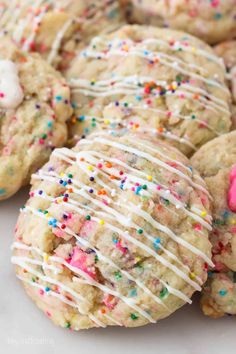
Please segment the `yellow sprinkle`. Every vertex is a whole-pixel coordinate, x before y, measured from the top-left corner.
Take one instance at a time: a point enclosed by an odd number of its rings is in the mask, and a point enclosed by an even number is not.
[[[107,126],[108,125],[110,124],[110,120],[106,119],[105,118],[104,122]]]
[[[86,168],[90,171],[93,171],[93,167],[91,165]]]
[[[104,220],[100,220],[99,223],[100,225],[104,225],[105,223],[105,221]]]
[[[49,258],[50,257],[46,254],[44,254],[44,261],[47,262]]]
[[[207,212],[206,211],[202,211],[201,214],[201,216],[205,217],[207,214]]]
[[[147,177],[148,181],[152,181],[153,177],[152,179],[152,176],[148,175]]]
[[[63,172],[62,172],[60,173],[60,177],[62,177],[66,174]]]
[[[196,52],[196,48],[194,47],[192,47],[192,52]]]
[[[193,272],[189,274],[190,279],[192,279],[192,280],[196,278],[196,276]]]
[[[172,89],[176,89],[177,87],[177,85],[173,84],[172,85]]]
[[[135,257],[135,262],[138,263],[141,259],[141,257]]]
[[[231,225],[235,225],[236,223],[236,219],[231,219],[230,222]]]

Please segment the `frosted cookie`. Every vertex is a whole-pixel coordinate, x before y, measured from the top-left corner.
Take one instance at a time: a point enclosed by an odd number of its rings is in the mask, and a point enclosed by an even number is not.
[[[76,0],[78,1],[70,0],[6,0],[0,2],[0,28],[11,35],[14,40],[23,50],[39,52],[49,63],[64,69],[68,64],[79,48],[83,48],[88,41],[95,35],[103,31],[109,31],[116,28],[122,20],[122,16],[119,7],[118,0]]]
[[[191,303],[190,298],[194,292],[200,290],[207,277],[207,269],[211,262],[211,247],[208,237],[211,226],[211,217],[209,213],[209,196],[203,181],[180,152],[163,142],[128,134],[122,137],[112,137],[108,134],[101,133],[82,140],[72,150],[65,148],[54,150],[48,164],[36,174],[32,176],[32,187],[29,200],[23,208],[16,227],[16,233],[12,261],[16,268],[17,277],[22,281],[28,294],[56,325],[76,330],[94,327],[119,326],[134,327],[151,323],[168,316],[187,302]]]
[[[65,81],[58,72],[40,58],[38,54],[29,55],[21,51],[8,39],[5,37],[0,40],[0,200],[6,199],[12,195],[23,185],[28,184],[30,175],[45,163],[48,159],[53,148],[62,146],[65,142],[67,138],[67,130],[66,121],[70,116],[72,112],[70,101],[70,91]]]
[[[210,44],[218,43],[236,36],[236,5],[235,0],[212,0],[214,1],[199,0],[121,0],[127,15],[127,18],[132,22],[137,22],[141,24],[145,24],[168,27],[188,32],[204,40]]]
[[[234,40],[235,41],[230,41],[222,43],[216,46],[214,49],[217,55],[223,58],[224,61],[228,72],[228,77],[233,98],[235,104],[236,102],[236,41]]]
[[[72,99],[75,113],[69,125],[70,133],[70,143],[72,144],[91,133],[101,129],[109,130],[113,135],[119,130],[137,130],[152,133],[166,139],[181,150],[184,154],[190,155],[202,145],[217,136],[229,131],[231,124],[231,114],[229,109],[230,99],[230,94],[225,82],[225,68],[222,60],[216,56],[210,47],[197,39],[181,32],[151,27],[131,26],[125,26],[119,30],[109,35],[97,37],[91,41],[90,46],[76,57],[66,75],[72,90]]]
[[[193,165],[200,173],[204,178],[207,184],[209,191],[213,197],[213,231],[210,238],[213,246],[213,261],[215,264],[214,273],[211,272],[202,300],[202,306],[204,313],[213,317],[217,317],[221,316],[225,313],[230,314],[236,314],[236,280],[235,276],[236,268],[236,177],[236,130],[210,142],[204,146],[193,156],[192,161]]]

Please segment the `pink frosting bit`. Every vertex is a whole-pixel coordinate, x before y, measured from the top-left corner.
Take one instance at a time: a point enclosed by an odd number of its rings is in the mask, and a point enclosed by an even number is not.
[[[94,267],[94,256],[90,255],[87,254],[77,247],[75,247],[73,253],[73,255],[70,261],[69,260],[70,265],[81,270],[86,273],[92,278],[95,279],[96,277],[96,275]]]
[[[230,174],[230,186],[228,194],[228,204],[229,208],[232,212],[236,212],[236,165],[235,165],[232,170]]]

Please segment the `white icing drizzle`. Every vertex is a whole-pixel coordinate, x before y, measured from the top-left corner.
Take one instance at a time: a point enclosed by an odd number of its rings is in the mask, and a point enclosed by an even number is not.
[[[52,64],[59,50],[63,39],[67,31],[70,27],[72,25],[73,21],[71,18],[70,20],[68,20],[57,34],[57,35],[54,41],[50,52],[48,56],[47,60],[49,64]]]
[[[112,261],[110,260],[104,256],[96,249],[86,241],[82,238],[73,232],[70,228],[66,227],[67,228],[63,230],[66,232],[77,239],[79,243],[92,249],[93,250],[100,256],[102,260],[107,260],[109,265]],[[162,285],[168,289],[169,293],[170,293],[183,300],[191,304],[192,301],[183,293],[180,291],[172,287],[160,278],[158,278],[158,279]],[[35,215],[40,217],[46,220],[47,218],[36,210],[32,208],[27,206],[23,211],[27,210],[29,211]],[[120,229],[116,228],[115,228],[117,233],[122,236],[124,234]],[[99,220],[98,218],[94,217],[91,219],[98,222]],[[150,290],[146,290],[149,288],[145,289],[148,295],[150,296]],[[196,286],[198,289],[195,290],[197,290],[200,288],[198,284]],[[76,211],[81,212],[77,207]],[[106,224],[107,227],[111,226],[113,225],[108,225]],[[96,215],[96,211],[94,211],[95,213]],[[115,265],[113,262],[112,263]]]
[[[163,45],[169,49],[173,51],[179,51],[179,49],[184,52],[193,53],[191,54],[196,55],[204,57],[214,62],[220,66],[225,70],[225,66],[224,63],[221,58],[219,58],[213,53],[200,49],[202,48],[195,47],[188,45],[181,43],[181,41],[175,41],[173,46],[164,39],[148,38],[150,39],[146,39],[142,42],[145,46],[150,44],[159,45]]]
[[[116,220],[124,226],[132,226],[136,228],[138,227],[138,225],[130,223],[126,217],[111,208],[109,208],[102,203],[94,199],[84,191],[90,189],[83,184],[76,181],[73,181],[74,186],[78,186],[82,189],[73,188],[74,193],[78,194],[98,206],[106,212],[110,212]],[[168,228],[160,224],[155,221],[155,227],[156,227],[175,241],[188,249],[195,254],[196,254],[205,260],[209,265],[214,266],[212,262],[206,255],[196,248],[184,240],[177,236]],[[60,176],[53,174],[47,175],[42,173],[39,175],[34,175],[31,177],[41,180],[45,180],[49,181],[53,183],[60,180]],[[77,202],[70,197],[70,202],[74,201],[75,205]],[[91,210],[96,214],[96,210]],[[110,226],[107,223],[105,226],[106,227]],[[123,232],[119,234],[123,237]],[[119,230],[116,231],[119,233]],[[108,215],[105,216],[108,217]]]
[[[86,284],[96,287],[105,293],[112,295],[120,299],[127,305],[136,311],[142,316],[148,320],[152,323],[156,322],[147,312],[141,309],[141,307],[136,305],[133,300],[124,296],[118,292],[109,288],[106,286],[94,280],[87,274],[81,270],[77,268],[71,266],[67,263],[61,258],[57,257],[53,257],[53,261],[67,266],[71,270],[75,273],[81,276],[86,280]],[[14,256],[11,260],[13,264],[15,264],[25,269],[31,273],[37,276],[41,279],[47,278],[49,283],[55,284],[55,279],[43,276],[38,272],[28,266],[26,262],[19,256]],[[64,285],[60,282],[57,282],[57,285],[63,289]],[[69,288],[69,293],[72,293],[70,288],[66,287],[67,292]],[[29,257],[27,263],[30,263],[31,259]],[[43,261],[42,264],[43,266]],[[78,293],[77,296],[78,298]]]
[[[55,292],[52,290],[51,290],[45,294],[47,295],[45,296],[50,296],[54,297],[58,299],[62,302],[72,307],[77,309],[82,315],[86,315],[99,327],[105,328],[107,326],[102,322],[95,316],[91,314],[86,314],[82,313],[80,307],[74,302],[69,300],[64,296]],[[26,278],[17,275],[17,278],[22,281],[33,287],[39,288],[39,289],[44,291],[45,287],[42,286],[38,283],[31,281]],[[111,318],[109,315],[109,319],[111,320]]]
[[[24,98],[24,94],[22,89],[20,85],[20,82],[18,74],[18,69],[16,65],[12,61],[8,60],[0,60],[0,108],[7,109],[16,109],[22,102]]]
[[[97,59],[98,57],[105,60],[112,57],[117,56],[123,56],[125,57],[130,56],[134,56],[142,58],[148,60],[153,60],[157,59],[162,64],[183,74],[188,76],[199,80],[205,83],[210,86],[215,86],[229,95],[229,90],[225,87],[224,87],[217,81],[213,79],[206,78],[194,72],[190,69],[192,65],[183,61],[176,57],[170,56],[162,52],[153,52],[148,50],[145,54],[143,48],[140,48],[137,43],[131,41],[132,45],[127,53],[118,47],[122,40],[116,40],[105,42],[102,38],[96,37],[91,43],[91,45],[100,42],[108,48],[109,46],[109,51],[106,53],[88,49],[79,55],[83,56],[87,58],[92,58]],[[200,67],[198,69],[201,73],[201,69]],[[185,65],[187,69],[183,68]],[[128,40],[124,40],[125,43]],[[169,60],[164,60],[167,58]]]
[[[149,190],[154,191],[163,198],[168,198],[169,201],[176,206],[177,209],[182,209],[189,216],[200,223],[210,231],[212,230],[211,225],[212,218],[208,214],[204,219],[199,216],[202,211],[197,210],[197,215],[190,212],[186,209],[185,205],[170,194],[168,188],[162,184],[158,183],[154,178],[153,182],[149,182]],[[93,155],[91,158],[91,152],[86,151],[86,153],[82,151],[74,155],[78,159],[80,157],[86,158],[90,165],[92,165],[95,171],[100,172],[100,174],[109,179],[109,172],[118,178],[119,176],[118,170],[113,168],[109,169],[105,167],[102,169],[108,173],[108,175],[96,168],[96,164],[99,160],[93,158]],[[132,186],[136,183],[145,184],[147,179],[140,178],[136,176],[126,173],[128,180],[132,182]],[[77,168],[83,169],[84,173],[89,175],[89,171],[85,168],[82,168],[83,164],[81,161],[78,165],[75,160],[66,160],[71,164],[77,164]],[[131,168],[126,164],[122,162],[122,166],[128,170],[132,170],[139,174],[143,177],[146,175],[140,171],[135,170]],[[59,152],[61,151],[57,149],[52,153],[59,158],[63,160],[64,155]],[[97,181],[104,187],[109,189],[108,185],[103,183],[98,177],[96,177]],[[104,160],[109,160],[104,154],[99,153],[100,158]],[[114,180],[109,181],[119,187],[119,183]],[[163,188],[160,190],[156,189],[157,185],[161,186]],[[116,160],[116,162],[119,166],[119,160],[115,159],[109,159],[113,161]],[[162,153],[156,148],[155,152],[158,152],[162,157]],[[136,143],[143,147],[143,144],[137,141]],[[146,148],[151,148],[146,145]],[[170,160],[174,162],[176,160]]]
[[[83,246],[88,247],[93,250],[98,255],[99,259],[103,261],[119,271],[124,275],[130,280],[136,283],[136,285],[146,293],[158,304],[163,306],[167,309],[168,309],[162,300],[161,300],[146,287],[142,282],[137,279],[136,279],[128,272],[123,270],[119,267],[110,259],[104,256],[87,241],[77,235],[76,234],[76,238]],[[15,248],[28,250],[29,251],[34,250],[38,253],[40,253],[39,249],[23,245],[23,247],[22,248],[20,243],[15,242],[13,245],[13,249]],[[63,260],[59,261],[59,263],[60,263],[69,268],[70,268],[69,264]],[[48,258],[53,261],[57,261],[59,260],[55,257],[50,257]],[[77,208],[75,209],[81,213],[81,209]],[[53,198],[48,198],[48,200],[53,200]],[[70,231],[70,235],[72,233],[71,229]],[[190,299],[187,298],[189,303]],[[74,268],[73,266],[71,269]]]
[[[188,181],[193,187],[206,193],[206,189],[200,185],[195,183],[190,177],[182,172],[175,168],[156,158],[149,154],[128,146],[102,138],[98,137],[97,139],[96,137],[91,140],[87,139],[86,140],[84,139],[79,142],[80,145],[84,145],[90,143],[90,144],[94,141],[100,143],[104,145],[113,146],[121,150],[123,150],[132,153],[137,156],[140,156],[157,165],[170,171],[184,179]]]
[[[91,81],[83,79],[75,79],[73,78],[69,80],[69,83],[74,92],[78,92],[83,94],[87,96],[98,97],[107,97],[117,95],[141,95],[145,92],[142,86],[140,89],[139,83],[145,83],[152,82],[157,85],[161,85],[162,83],[151,79],[151,78],[137,78],[137,76],[126,77],[114,76],[109,80],[96,81],[95,85],[91,85]],[[230,115],[230,112],[226,103],[222,100],[216,97],[209,94],[204,90],[193,86],[189,84],[183,84],[181,89],[176,87],[175,92],[167,92],[168,95],[175,96],[183,95],[188,97],[191,100],[196,101],[193,97],[193,93],[197,93],[200,95],[198,99],[198,104],[204,107],[217,113],[218,110]],[[160,96],[159,91],[155,89],[148,95],[153,97]],[[167,89],[171,84],[165,83],[164,87]],[[205,96],[209,97],[212,101],[207,100]],[[194,92],[190,92],[185,90],[187,89]],[[171,83],[176,85],[176,82]]]

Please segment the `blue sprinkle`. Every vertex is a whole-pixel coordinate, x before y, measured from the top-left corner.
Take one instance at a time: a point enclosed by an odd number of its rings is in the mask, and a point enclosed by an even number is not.
[[[159,246],[161,242],[161,240],[162,239],[159,238],[155,239],[155,240],[153,244],[153,245],[156,250],[160,250],[160,247]]]
[[[57,96],[55,97],[56,101],[62,101],[63,97],[61,96]]]
[[[45,289],[46,292],[49,292],[50,290],[49,286],[48,288],[47,286]]]
[[[139,195],[139,193],[142,189],[142,186],[137,186],[135,193],[137,195]]]
[[[3,188],[0,188],[0,195],[4,195],[6,192],[7,191]]]
[[[227,294],[227,290],[226,290],[223,289],[219,291],[219,295],[224,296]]]
[[[137,291],[134,287],[134,289],[131,289],[130,294],[129,292],[130,297],[134,297],[137,296]]]
[[[81,121],[81,122],[85,120],[85,116],[79,116],[79,121]]]

